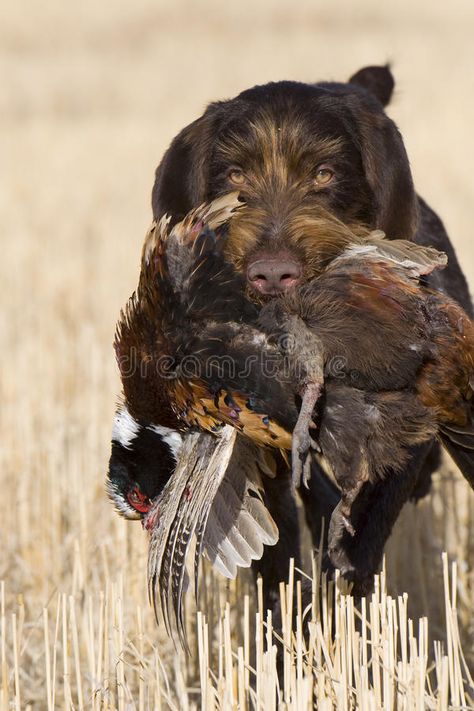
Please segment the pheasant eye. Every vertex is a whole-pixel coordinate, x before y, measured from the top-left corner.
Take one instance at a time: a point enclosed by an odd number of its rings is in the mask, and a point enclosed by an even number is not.
[[[234,185],[241,186],[245,184],[247,180],[245,173],[239,169],[234,169],[229,172],[228,177],[229,181]]]
[[[318,167],[314,180],[317,187],[322,187],[327,185],[333,180],[334,176],[334,172],[330,166],[322,165]]]
[[[127,497],[128,501],[133,508],[138,511],[142,513],[147,513],[151,507],[151,503],[148,497],[140,491],[138,487],[135,487],[128,492]]]

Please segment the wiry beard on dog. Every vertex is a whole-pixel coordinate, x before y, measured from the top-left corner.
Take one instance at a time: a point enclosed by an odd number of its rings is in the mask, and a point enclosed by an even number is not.
[[[239,272],[244,273],[248,264],[256,254],[267,252],[289,251],[303,266],[302,281],[308,281],[321,273],[333,259],[341,253],[349,244],[353,244],[355,235],[362,238],[370,233],[369,227],[359,223],[345,224],[323,207],[316,209],[296,200],[294,206],[288,208],[282,216],[278,231],[269,243],[267,231],[268,219],[272,211],[271,205],[268,210],[261,203],[257,206],[247,205],[234,216],[229,228],[225,251],[227,259],[232,262]],[[246,294],[253,300],[263,303],[272,297],[257,292],[249,287]]]

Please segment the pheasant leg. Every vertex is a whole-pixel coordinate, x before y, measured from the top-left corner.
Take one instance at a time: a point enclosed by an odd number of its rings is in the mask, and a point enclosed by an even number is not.
[[[292,479],[295,487],[300,487],[302,481],[307,489],[311,470],[311,449],[319,451],[319,447],[310,434],[310,430],[316,427],[313,421],[313,413],[322,389],[322,383],[318,382],[311,382],[305,386],[302,397],[302,402],[297,422],[292,434]]]

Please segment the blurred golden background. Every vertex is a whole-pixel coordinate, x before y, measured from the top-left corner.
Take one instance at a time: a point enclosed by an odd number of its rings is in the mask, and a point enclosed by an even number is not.
[[[474,4],[469,0],[435,3],[426,0],[383,3],[378,0],[319,2],[313,0],[249,2],[137,0],[133,3],[53,0],[2,3],[0,30],[0,203],[2,311],[0,316],[1,378],[0,520],[1,534],[0,579],[5,580],[6,616],[15,613],[17,628],[20,678],[31,706],[44,709],[44,661],[42,607],[49,606],[47,626],[55,616],[57,593],[98,596],[106,583],[123,574],[124,615],[134,616],[136,605],[142,605],[151,645],[157,634],[145,601],[146,541],[139,525],[127,524],[116,517],[103,492],[114,406],[119,388],[111,343],[118,314],[137,282],[141,243],[151,218],[150,197],[154,170],[173,135],[202,112],[207,102],[231,96],[252,85],[273,80],[345,80],[363,65],[390,62],[397,81],[394,100],[388,110],[403,132],[418,190],[445,222],[470,283],[474,285],[474,241],[472,237],[474,141]],[[443,606],[440,551],[445,550],[459,563],[459,615],[466,650],[472,643],[474,541],[468,532],[474,521],[474,495],[448,464],[439,477],[434,495],[416,508],[408,505],[388,546],[387,570],[394,591],[409,590],[412,615],[428,614],[432,632],[442,636]],[[173,649],[165,640],[161,650]]]

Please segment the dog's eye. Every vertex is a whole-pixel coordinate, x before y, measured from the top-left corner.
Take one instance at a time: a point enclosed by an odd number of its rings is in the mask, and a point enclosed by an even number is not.
[[[229,172],[228,177],[229,181],[233,184],[237,186],[241,186],[245,184],[247,179],[245,173],[238,169],[234,169]]]
[[[318,167],[314,181],[316,185],[322,187],[327,185],[333,180],[334,176],[334,171],[329,167],[325,165],[322,165]]]

